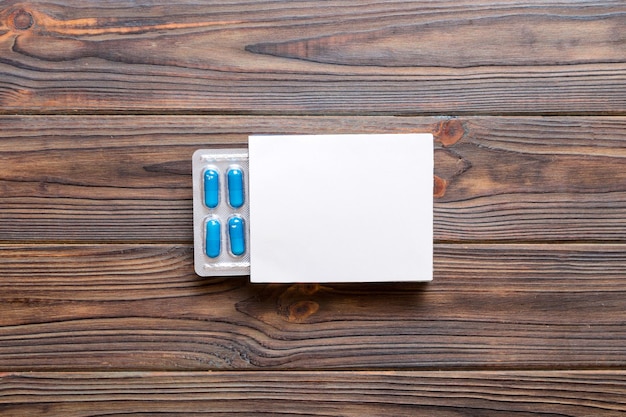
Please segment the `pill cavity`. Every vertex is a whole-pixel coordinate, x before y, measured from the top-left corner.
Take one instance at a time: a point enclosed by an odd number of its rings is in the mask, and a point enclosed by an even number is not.
[[[230,245],[230,250],[233,255],[238,256],[244,254],[246,249],[245,236],[245,225],[244,220],[238,216],[234,216],[229,219],[228,224],[229,239]]]
[[[234,208],[240,208],[244,203],[244,195],[243,172],[239,167],[230,168],[227,174],[228,190],[228,197],[230,206]]]
[[[219,202],[219,173],[216,169],[208,168],[204,173],[204,201],[206,206],[212,209],[218,206]]]
[[[211,258],[215,258],[219,256],[221,251],[221,226],[219,220],[215,219],[209,219],[206,223],[206,244],[205,242],[206,252],[207,256]]]

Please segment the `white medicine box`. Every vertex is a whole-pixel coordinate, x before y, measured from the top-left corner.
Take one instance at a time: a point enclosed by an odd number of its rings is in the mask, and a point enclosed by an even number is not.
[[[195,152],[193,158],[195,271],[201,276],[248,275],[253,283],[431,281],[433,272],[433,137],[429,134],[356,134],[352,135],[297,135],[249,137],[248,149],[203,149]]]

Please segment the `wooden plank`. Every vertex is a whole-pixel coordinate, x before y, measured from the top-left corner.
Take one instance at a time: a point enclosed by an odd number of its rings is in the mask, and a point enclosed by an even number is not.
[[[492,368],[623,368],[626,364],[626,245],[557,244],[545,245],[438,245],[435,251],[435,280],[431,283],[340,285],[250,285],[247,278],[198,278],[193,272],[191,247],[171,245],[90,245],[0,246],[0,369],[7,371],[53,370],[149,370],[395,368],[431,369]]]
[[[0,8],[0,108],[3,112],[134,111],[189,111],[300,114],[358,113],[423,114],[497,113],[520,114],[573,113],[624,114],[626,107],[626,6],[623,1],[541,2],[532,0],[415,2],[339,1],[278,2],[263,0],[217,3],[114,0],[103,3],[97,0],[66,1],[58,3],[37,0],[26,3],[4,2]]]
[[[626,155],[626,119],[598,119],[582,117],[562,118],[494,118],[470,118],[464,125],[467,137],[437,153],[435,160],[438,174],[446,180],[447,190],[435,205],[435,222],[436,238],[446,240],[510,240],[514,242],[544,240],[605,240],[624,241],[626,237],[626,173],[623,168]],[[451,161],[455,162],[455,171],[450,166]]]
[[[227,372],[203,373],[7,373],[0,376],[0,410],[5,416],[59,415],[75,417],[105,415],[109,416],[136,415],[213,415],[217,416],[248,415],[351,416],[402,416],[431,415],[456,417],[473,415],[488,416],[571,416],[575,415],[618,416],[626,413],[626,371],[600,371],[422,372],[371,372]]]
[[[435,143],[435,172],[438,178],[434,208],[436,241],[577,241],[581,240],[622,241],[626,240],[626,172],[623,168],[626,155],[626,117],[476,117],[456,119],[428,117],[250,117],[224,116],[2,116],[0,122],[3,137],[0,143],[0,241],[112,241],[191,242],[192,230],[190,159],[194,150],[203,147],[245,146],[248,134],[374,133],[435,132],[437,139]]]

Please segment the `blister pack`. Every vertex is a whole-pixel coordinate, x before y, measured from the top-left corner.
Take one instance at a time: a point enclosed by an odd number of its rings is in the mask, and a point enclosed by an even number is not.
[[[194,254],[194,264],[196,273],[201,276],[215,276],[246,275],[250,274],[249,233],[248,150],[244,148],[229,149],[199,149],[193,155],[192,163],[193,169]]]

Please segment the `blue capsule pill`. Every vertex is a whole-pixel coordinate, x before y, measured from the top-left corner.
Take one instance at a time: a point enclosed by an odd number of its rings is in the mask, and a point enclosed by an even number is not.
[[[219,173],[214,169],[207,169],[204,173],[204,201],[206,206],[210,208],[215,208],[219,203]]]
[[[244,220],[240,217],[236,216],[229,219],[228,224],[229,237],[230,245],[230,250],[233,255],[237,256],[242,255],[245,251],[246,246],[245,241],[245,227]]]
[[[228,194],[229,202],[230,206],[234,208],[238,208],[242,206],[244,202],[244,194],[243,173],[240,168],[232,168],[227,172],[228,186]]]
[[[215,219],[209,219],[206,223],[206,232],[205,236],[206,244],[205,243],[206,251],[206,255],[211,258],[215,258],[219,256],[221,251],[221,226],[219,221]]]

